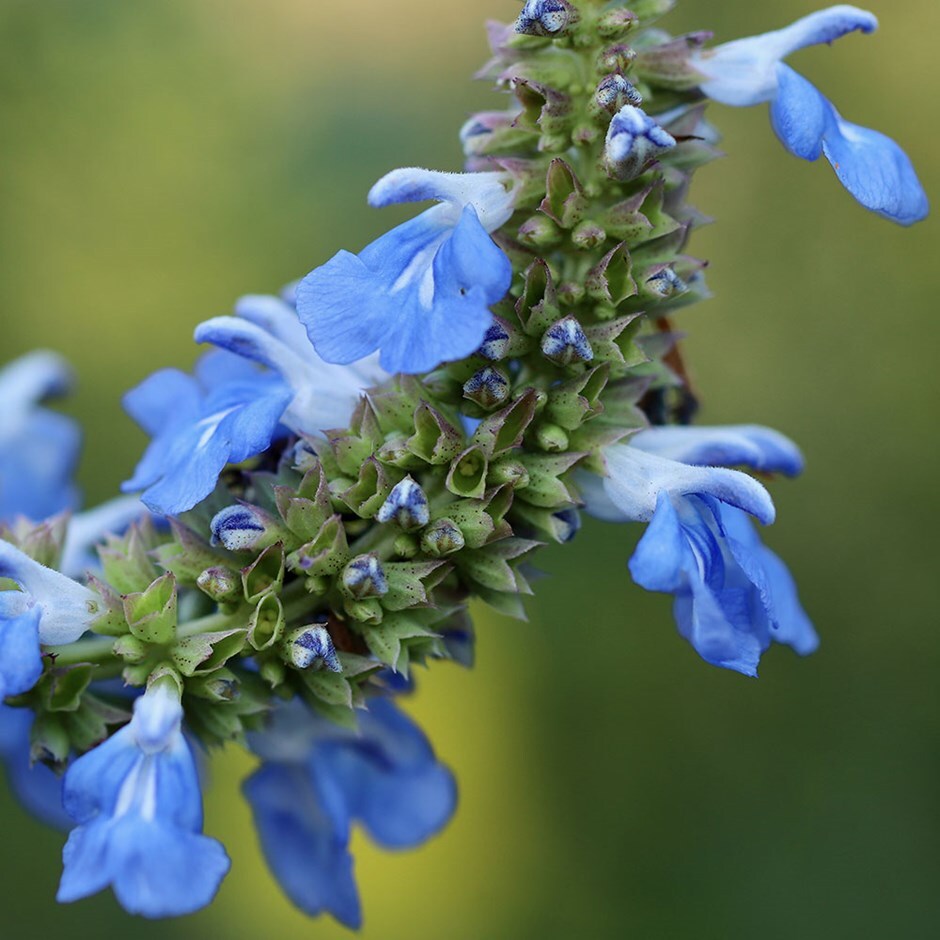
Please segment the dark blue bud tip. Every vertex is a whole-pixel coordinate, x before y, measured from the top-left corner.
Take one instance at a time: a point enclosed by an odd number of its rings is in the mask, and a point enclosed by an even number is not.
[[[560,35],[578,19],[577,12],[571,5],[563,0],[528,0],[517,20],[515,26],[516,32],[529,35],[548,37]]]
[[[498,320],[494,320],[484,335],[483,341],[476,354],[492,361],[497,361],[505,357],[508,351],[510,336],[505,326]]]
[[[570,542],[575,536],[581,528],[581,517],[579,512],[573,508],[568,508],[552,514],[555,521],[558,540],[563,543]]]

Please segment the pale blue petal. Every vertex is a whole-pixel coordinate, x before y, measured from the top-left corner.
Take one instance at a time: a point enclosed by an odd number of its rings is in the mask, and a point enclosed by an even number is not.
[[[411,167],[394,170],[378,181],[371,189],[367,200],[372,207],[382,207],[394,204],[436,199],[448,205],[455,223],[464,207],[472,206],[487,232],[495,231],[511,217],[514,193],[505,187],[506,174],[497,172],[477,173],[451,173]]]
[[[629,568],[634,581],[644,589],[657,592],[676,593],[686,584],[685,571],[694,561],[690,556],[690,548],[681,527],[678,515],[667,494],[661,494],[655,512],[629,563]]]
[[[665,492],[674,498],[687,495],[706,494],[747,511],[765,524],[771,523],[775,515],[773,503],[764,487],[751,477],[738,471],[712,467],[694,467],[641,450],[628,444],[615,444],[604,449],[609,475],[603,480],[607,495],[627,519],[634,521],[649,521],[653,516],[660,494]]]
[[[929,214],[929,202],[910,160],[896,142],[881,133],[846,121],[835,112],[823,140],[823,151],[843,186],[865,207],[890,220],[906,226],[924,219]]]
[[[732,425],[728,426],[664,426],[641,431],[630,438],[630,445],[646,452],[688,464],[703,466],[745,466],[761,472],[779,472],[791,476],[798,475],[803,470],[803,457],[798,447],[787,437],[773,429],[757,425]]]
[[[809,82],[789,67],[781,63],[777,68],[779,87],[777,95],[770,103],[770,114],[772,126],[777,136],[789,152],[796,156],[809,161],[814,161],[821,155],[823,136],[832,117],[832,106],[825,97]]]
[[[690,61],[706,79],[699,84],[703,92],[712,99],[731,106],[748,106],[772,100],[778,91],[777,64],[789,54],[808,45],[830,42],[855,30],[869,33],[877,29],[877,19],[870,13],[848,5],[838,5],[802,18],[784,29],[734,41],[694,54]]]

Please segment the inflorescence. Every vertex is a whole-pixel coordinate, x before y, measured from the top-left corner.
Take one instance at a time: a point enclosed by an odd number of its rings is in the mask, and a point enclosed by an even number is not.
[[[124,407],[152,439],[122,497],[83,513],[72,480],[79,436],[70,421],[40,405],[70,383],[66,365],[51,352],[29,355],[0,371],[0,588],[0,755],[23,802],[50,823],[70,829],[58,898],[70,902],[110,886],[127,911],[153,917],[185,914],[209,904],[230,865],[222,844],[203,834],[198,762],[216,747],[237,741],[261,760],[244,787],[270,869],[298,908],[358,926],[361,916],[349,850],[350,828],[358,822],[383,846],[414,847],[442,828],[455,810],[455,779],[396,700],[411,687],[414,667],[440,659],[473,662],[472,598],[521,618],[530,560],[544,543],[571,541],[584,511],[605,520],[648,524],[628,568],[641,587],[673,595],[678,630],[705,661],[752,677],[772,641],[809,654],[818,642],[783,562],[761,543],[754,521],[771,524],[775,508],[765,487],[742,469],[793,476],[803,467],[797,446],[768,427],[691,427],[697,404],[684,369],[673,318],[707,294],[701,261],[685,252],[691,232],[704,218],[685,201],[694,169],[717,157],[715,132],[705,119],[707,98],[735,106],[768,102],[774,130],[788,151],[809,161],[825,154],[846,189],[865,207],[905,226],[926,216],[927,202],[908,159],[891,139],[845,121],[823,95],[782,61],[793,50],[876,27],[874,16],[850,6],[834,6],[781,30],[709,49],[707,32],[674,37],[652,25],[673,3],[529,0],[513,25],[489,25],[492,57],[481,73],[511,98],[508,109],[475,114],[459,132],[468,163],[462,174],[411,168],[391,171],[368,194],[372,206],[433,200],[436,204],[355,254],[343,251],[277,296],[250,296],[196,328],[196,340],[212,345],[191,374],[164,368],[127,394]]]

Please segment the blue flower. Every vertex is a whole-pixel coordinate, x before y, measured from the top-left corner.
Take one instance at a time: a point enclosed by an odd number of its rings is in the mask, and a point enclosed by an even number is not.
[[[371,700],[368,711],[360,714],[360,732],[349,731],[309,713],[298,701],[279,707],[267,732],[251,735],[250,747],[264,759],[260,768],[244,783],[244,792],[251,805],[265,857],[276,878],[295,905],[312,916],[327,911],[349,927],[358,927],[362,919],[349,848],[351,824],[359,820],[376,841],[389,848],[415,847],[441,829],[451,817],[456,803],[456,784],[450,771],[439,763],[421,730],[388,700]]]
[[[509,260],[489,236],[512,216],[514,193],[504,188],[505,173],[452,174],[412,168],[395,170],[378,182],[368,194],[373,207],[432,199],[440,203],[380,237],[357,256],[343,251],[305,277],[297,290],[297,310],[319,355],[329,362],[352,363],[379,349],[381,366],[390,372],[422,373],[475,352],[493,319],[488,307],[502,299],[511,284],[512,270]]]
[[[21,624],[15,629],[33,631],[28,625],[32,621],[20,619],[30,610],[38,616],[38,640],[47,645],[60,645],[74,642],[86,631],[101,612],[99,599],[92,591],[68,577],[39,563],[8,542],[0,540],[0,579],[5,578],[16,582],[23,591],[0,592],[0,629],[7,631],[15,620]]]
[[[32,762],[30,758],[30,731],[34,718],[33,713],[27,709],[7,707],[0,702],[0,760],[4,765],[11,788],[22,804],[32,813],[44,822],[59,829],[71,829],[71,821],[62,806],[62,778],[44,764]]]
[[[196,341],[211,343],[240,357],[264,365],[279,374],[293,395],[280,421],[294,433],[315,436],[332,429],[345,429],[364,390],[383,382],[390,376],[379,364],[377,356],[369,356],[349,365],[339,365],[323,360],[314,349],[294,308],[282,299],[269,296],[253,295],[242,298],[236,306],[236,316],[213,318],[199,325],[195,332]]]
[[[251,364],[227,353],[215,352],[201,358],[194,378],[176,369],[164,369],[153,374],[124,396],[124,408],[152,438],[132,478],[121,487],[128,493],[143,490],[142,501],[155,512],[163,514],[181,513],[193,507],[213,491],[220,473],[228,463],[237,463],[263,452],[269,446],[292,394],[277,375],[262,373]]]
[[[875,131],[845,121],[822,93],[782,62],[788,54],[812,44],[829,43],[851,31],[873,32],[878,24],[875,15],[851,6],[838,5],[805,17],[780,30],[727,43],[693,55],[692,62],[705,79],[700,85],[706,96],[725,104],[743,107],[769,101],[773,129],[789,152],[812,162],[824,153],[845,188],[865,207],[899,224],[910,225],[928,215],[929,203],[908,157],[893,140]]]
[[[119,902],[127,911],[149,917],[176,916],[193,912],[210,903],[230,865],[222,845],[202,834],[202,806],[196,765],[181,730],[182,711],[177,691],[168,680],[159,681],[135,702],[133,720],[101,745],[76,760],[67,771],[64,784],[64,807],[76,824],[63,851],[64,868],[57,898],[66,903],[94,894],[111,884]]]
[[[63,394],[71,385],[71,373],[65,361],[52,352],[38,351],[22,357],[0,370],[0,399],[3,403],[3,413],[0,417],[0,521],[9,520],[19,514],[38,521],[77,504],[77,492],[72,479],[80,447],[80,432],[72,420],[37,405],[46,397]]]
[[[819,644],[814,629],[799,603],[792,578],[781,560],[762,544],[747,514],[768,525],[774,518],[774,507],[763,486],[742,472],[702,464],[719,462],[794,475],[802,470],[802,458],[796,446],[777,432],[752,425],[726,428],[657,428],[635,434],[630,443],[610,446],[604,450],[609,476],[602,480],[585,474],[582,481],[589,512],[610,521],[644,521],[650,523],[628,565],[635,581],[646,589],[675,595],[674,611],[679,631],[707,662],[756,677],[760,654],[773,642],[788,644],[801,654],[811,653]]]

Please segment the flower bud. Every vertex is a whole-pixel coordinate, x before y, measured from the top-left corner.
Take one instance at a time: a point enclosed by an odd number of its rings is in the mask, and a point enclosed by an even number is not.
[[[593,350],[578,320],[571,315],[556,321],[543,335],[540,346],[543,355],[557,365],[568,365],[575,362],[587,362],[593,360]]]
[[[687,286],[681,277],[670,267],[664,267],[643,281],[642,295],[646,298],[658,300],[668,299],[687,290]]]
[[[442,557],[461,550],[465,544],[465,539],[462,532],[450,518],[443,518],[435,521],[422,533],[421,548],[425,553],[434,557]]]
[[[597,70],[601,73],[623,72],[627,70],[638,54],[631,48],[622,44],[616,44],[602,51],[599,55],[597,61]]]
[[[358,599],[373,598],[385,595],[388,591],[387,578],[376,554],[370,553],[355,557],[345,567],[342,574],[342,584],[347,593],[352,597]]]
[[[591,220],[585,220],[577,225],[572,232],[571,238],[574,245],[577,249],[584,251],[592,250],[603,244],[607,236],[603,228]]]
[[[604,158],[607,172],[612,179],[627,181],[640,175],[650,163],[662,153],[676,145],[675,139],[640,109],[626,104],[612,119],[607,135]]]
[[[241,580],[238,574],[230,569],[223,566],[213,566],[200,573],[197,579],[197,587],[208,596],[217,602],[233,601],[241,594]]]
[[[268,546],[278,539],[280,533],[273,519],[256,507],[240,504],[227,507],[216,514],[210,524],[212,546],[220,545],[232,552],[255,551]]]
[[[429,518],[428,499],[420,486],[411,476],[407,476],[395,485],[376,515],[376,519],[381,523],[393,522],[407,532],[427,525]]]
[[[281,649],[282,655],[288,663],[298,669],[318,669],[323,668],[336,673],[341,673],[343,668],[338,658],[331,636],[326,627],[320,624],[314,624],[291,631],[284,639]]]
[[[537,249],[555,246],[561,242],[562,234],[555,222],[544,214],[536,214],[522,224],[518,230],[517,237],[522,244],[528,247]]]
[[[510,384],[508,378],[500,370],[487,366],[472,375],[463,386],[463,393],[464,397],[474,402],[487,411],[491,410],[500,406],[508,400],[510,393]]]
[[[569,443],[569,437],[563,428],[550,422],[544,422],[537,427],[535,434],[536,445],[541,449],[553,453],[567,451]]]
[[[578,11],[565,0],[529,0],[518,17],[514,28],[517,33],[535,36],[555,38],[567,35],[580,19]]]
[[[638,107],[642,104],[643,99],[632,82],[619,72],[615,72],[604,77],[596,88],[593,99],[593,104],[599,113],[614,114],[627,104]]]
[[[598,19],[596,27],[598,35],[605,39],[619,40],[632,31],[638,25],[638,17],[630,10],[621,8],[607,11]]]

